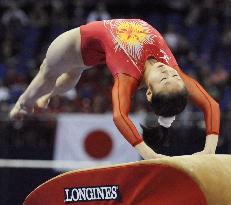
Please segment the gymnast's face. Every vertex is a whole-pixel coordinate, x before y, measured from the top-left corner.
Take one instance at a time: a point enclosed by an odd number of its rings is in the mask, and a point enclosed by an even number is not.
[[[148,77],[148,86],[147,97],[148,101],[150,101],[153,94],[158,93],[168,94],[169,93],[175,93],[179,92],[186,87],[183,81],[176,70],[171,67],[159,62],[158,62],[151,65],[152,66],[149,72]]]

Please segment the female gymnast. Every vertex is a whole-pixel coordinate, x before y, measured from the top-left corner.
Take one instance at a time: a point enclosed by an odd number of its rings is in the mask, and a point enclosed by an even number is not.
[[[130,108],[131,98],[141,85],[145,85],[147,89],[146,95],[148,100],[152,106],[155,114],[159,116],[158,122],[164,127],[169,127],[174,120],[175,116],[184,110],[188,97],[203,111],[205,119],[207,133],[205,147],[202,151],[196,154],[204,154],[215,153],[218,139],[220,120],[220,112],[218,103],[213,99],[207,93],[198,82],[186,75],[179,67],[174,57],[160,33],[154,28],[142,20],[138,19],[113,19],[115,20],[96,21],[71,30],[64,33],[59,36],[51,43],[38,73],[26,90],[20,97],[10,113],[10,118],[15,119],[20,119],[24,116],[33,112],[35,107],[45,108],[48,104],[51,97],[67,91],[76,85],[83,71],[95,65],[105,63],[114,77],[114,83],[112,91],[113,113],[113,121],[121,133],[126,139],[138,152],[145,159],[164,157],[164,155],[158,154],[145,143],[128,115]]]

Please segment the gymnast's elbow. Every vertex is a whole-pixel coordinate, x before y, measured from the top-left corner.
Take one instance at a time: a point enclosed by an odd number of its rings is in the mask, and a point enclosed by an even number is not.
[[[122,121],[127,117],[126,114],[122,113],[113,113],[113,121],[115,125],[117,125],[121,123],[121,121]]]
[[[220,113],[220,106],[218,102],[214,100],[212,102],[213,109],[218,113]]]
[[[207,102],[203,104],[202,108],[203,112],[208,113],[215,114],[219,114],[220,112],[220,106],[218,102],[214,99],[213,99],[211,96]]]

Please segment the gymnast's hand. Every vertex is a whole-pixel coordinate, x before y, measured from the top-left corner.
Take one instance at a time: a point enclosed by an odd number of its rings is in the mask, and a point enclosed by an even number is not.
[[[204,155],[211,154],[215,154],[215,152],[212,152],[208,150],[202,150],[202,151],[194,153],[193,155]]]
[[[146,142],[143,142],[139,143],[139,144],[135,146],[135,148],[143,158],[144,159],[155,159],[159,158],[168,157],[165,155],[159,154],[155,152],[149,147],[144,143]]]
[[[195,153],[194,155],[198,155],[211,154],[215,154],[216,149],[218,141],[218,135],[214,134],[210,134],[206,136],[206,141],[204,149],[200,152]]]

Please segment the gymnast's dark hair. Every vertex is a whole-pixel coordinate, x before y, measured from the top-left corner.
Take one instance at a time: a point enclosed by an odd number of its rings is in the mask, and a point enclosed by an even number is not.
[[[161,93],[156,94],[153,96],[150,104],[156,115],[165,117],[169,117],[174,116],[182,112],[185,108],[187,104],[188,94],[187,90],[188,89],[184,88],[183,89],[177,92],[173,93],[169,93],[165,94]],[[152,127],[146,127],[142,125],[141,126],[143,130],[143,139],[145,143],[155,151],[156,150],[161,146],[167,142],[169,142],[168,130],[169,129],[159,125]]]
[[[166,128],[162,126],[158,125],[158,126],[151,127],[147,127],[143,125],[140,125],[143,130],[143,139],[146,144],[152,149],[155,151],[159,151],[157,150],[162,147],[162,145],[169,143],[168,134],[168,128]]]
[[[188,94],[186,87],[180,90],[180,91],[166,94],[161,92],[156,94],[152,96],[152,99],[150,103],[153,110],[155,114],[159,116],[168,117],[176,115],[182,112],[185,108],[187,104]]]

